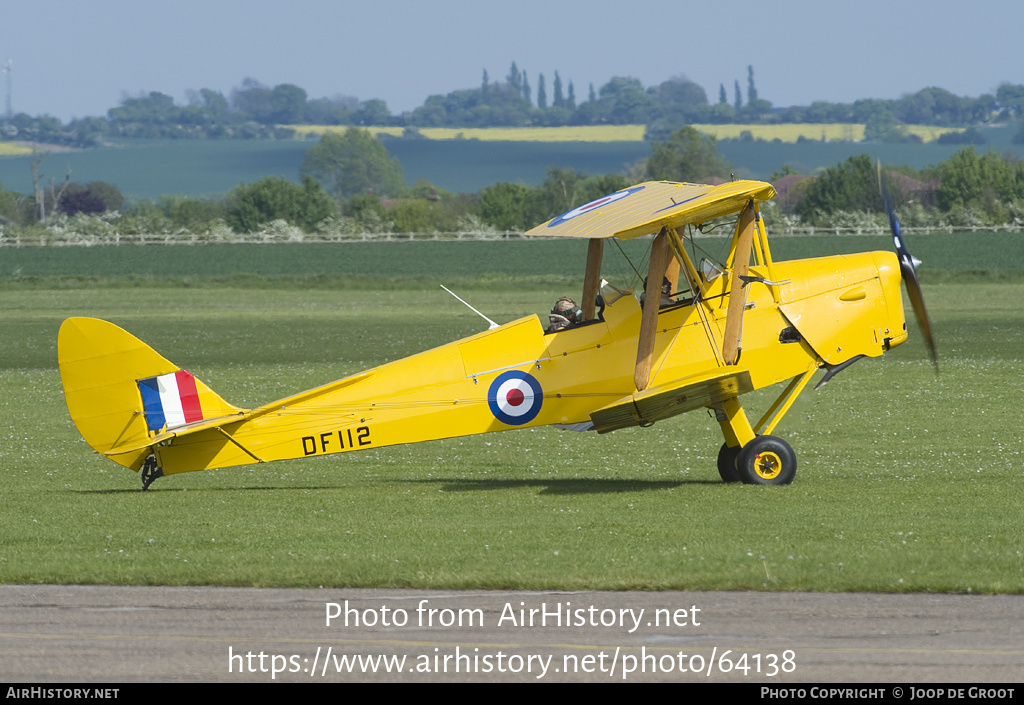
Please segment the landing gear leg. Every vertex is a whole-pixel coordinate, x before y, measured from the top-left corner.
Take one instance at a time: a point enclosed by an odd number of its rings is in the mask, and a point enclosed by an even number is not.
[[[158,464],[156,457],[151,454],[146,459],[141,469],[142,490],[146,491],[151,484],[157,479],[163,476],[163,470]]]
[[[725,441],[718,454],[718,467],[720,475],[725,483],[740,481],[746,484],[760,484],[776,485],[792,483],[796,472],[796,456],[790,445],[780,438],[769,435],[757,436],[737,399],[732,397],[715,407],[716,418],[720,424]],[[809,373],[800,379],[804,385],[810,377]],[[771,424],[772,428],[781,417],[780,412]],[[782,395],[789,395],[794,385]],[[793,402],[790,397],[785,409]]]
[[[737,468],[737,460],[742,448],[756,437],[754,432],[741,406],[736,398],[726,400],[714,408],[717,420],[722,430],[725,441],[719,452],[718,459],[718,470],[723,481],[727,483],[737,482],[742,479]]]

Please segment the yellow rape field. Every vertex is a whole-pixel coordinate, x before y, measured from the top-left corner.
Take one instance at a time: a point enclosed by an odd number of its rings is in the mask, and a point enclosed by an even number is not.
[[[579,142],[621,142],[644,141],[645,125],[597,125],[589,126],[499,128],[420,128],[419,132],[425,138],[434,140],[473,139],[484,141]],[[797,124],[752,125],[732,124],[725,125],[693,124],[694,128],[717,139],[739,139],[748,131],[753,139],[794,143],[800,139],[836,141],[863,141],[865,132],[864,124],[840,123],[801,123]],[[962,131],[962,128],[949,128],[915,125],[908,125],[909,133],[919,136],[925,142],[931,142],[946,133]],[[285,126],[296,131],[296,136],[300,138],[332,132],[342,132],[349,128],[344,126],[310,125]],[[402,137],[404,127],[368,127],[371,133]]]
[[[865,125],[849,123],[831,123],[825,124],[803,123],[799,124],[756,125],[706,125],[696,124],[692,126],[705,134],[713,135],[718,139],[737,139],[743,136],[743,132],[749,132],[752,138],[770,141],[777,139],[783,142],[793,143],[800,139],[836,141],[863,141],[865,134]],[[953,132],[961,132],[963,128],[950,128],[908,124],[907,129],[911,134],[919,136],[923,142],[931,142],[943,134]]]
[[[0,142],[0,156],[17,156],[31,153],[33,149],[22,144],[10,142]]]

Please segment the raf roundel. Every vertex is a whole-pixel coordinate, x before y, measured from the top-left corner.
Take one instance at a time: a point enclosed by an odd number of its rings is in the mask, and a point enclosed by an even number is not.
[[[548,223],[548,227],[553,227],[579,216],[626,197],[644,189],[644,186],[638,186],[614,193],[599,199],[595,200],[571,210],[553,219]]]
[[[543,398],[543,391],[538,381],[530,374],[518,371],[508,371],[498,376],[491,384],[488,391],[488,402],[491,412],[497,420],[509,425],[523,425],[533,420],[541,409]]]

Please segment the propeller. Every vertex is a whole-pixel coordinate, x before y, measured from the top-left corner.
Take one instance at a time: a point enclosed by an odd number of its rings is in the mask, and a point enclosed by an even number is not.
[[[938,372],[938,360],[937,349],[930,320],[928,316],[920,286],[916,273],[916,269],[920,262],[909,253],[901,235],[900,226],[882,174],[881,165],[879,160],[878,165],[878,175],[881,192],[886,212],[888,216],[901,271],[902,279],[906,284],[916,320],[927,344],[933,365]]]

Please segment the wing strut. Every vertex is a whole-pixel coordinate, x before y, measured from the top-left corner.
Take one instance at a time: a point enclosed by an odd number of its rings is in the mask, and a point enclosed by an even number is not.
[[[604,240],[595,238],[589,240],[581,310],[584,322],[595,318],[596,298],[600,290],[601,277],[600,273],[602,261]]]
[[[652,243],[647,282],[644,299],[645,302],[641,322],[634,379],[637,390],[642,392],[649,383],[661,295],[662,282],[667,272],[670,256],[670,252],[667,231],[663,228]]]
[[[743,279],[747,275],[756,221],[756,209],[752,199],[742,211],[737,227],[738,235],[733,261],[733,268],[730,286],[730,291],[723,345],[723,356],[726,365],[735,365],[738,360],[742,338],[742,325],[747,293]]]

